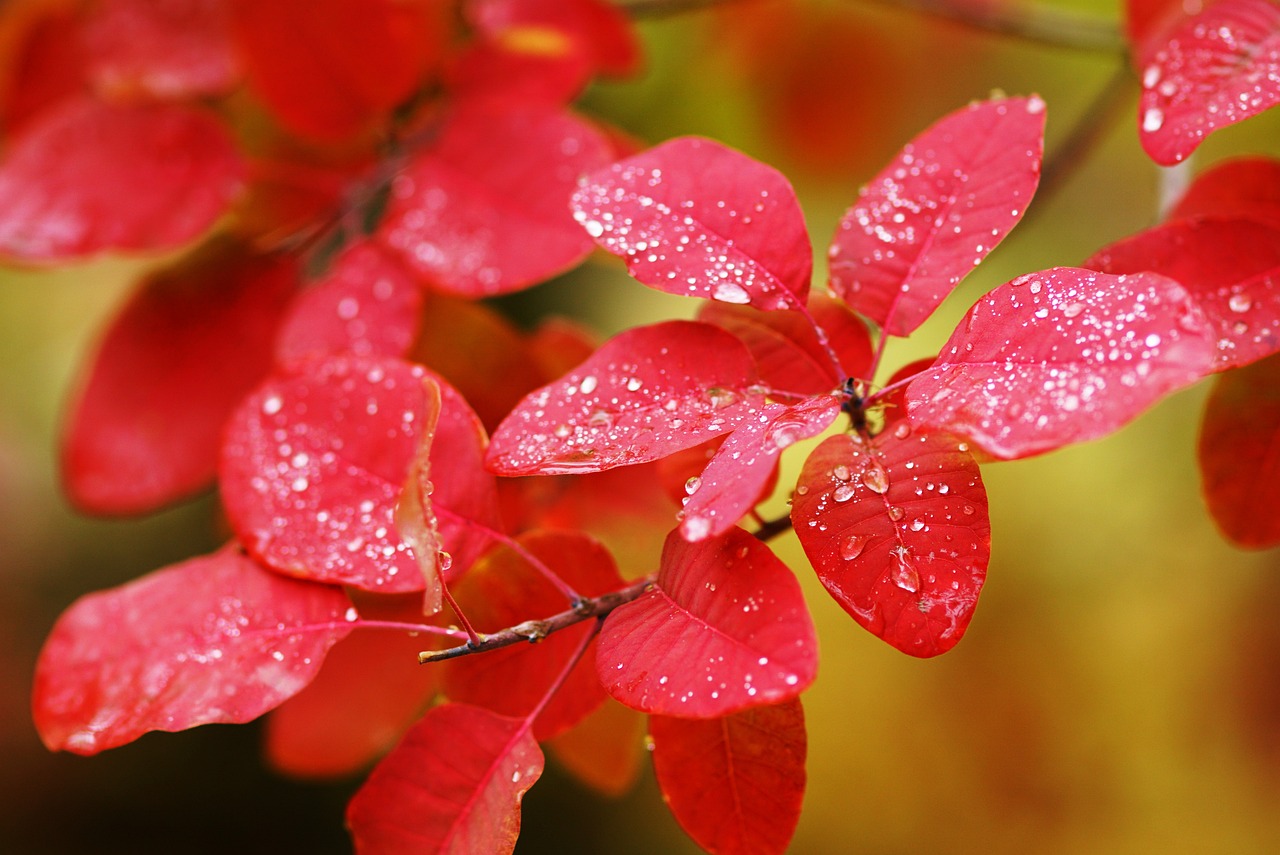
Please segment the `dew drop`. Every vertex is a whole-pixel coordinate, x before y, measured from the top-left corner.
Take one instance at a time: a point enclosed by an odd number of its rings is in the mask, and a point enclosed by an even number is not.
[[[870,537],[853,534],[845,538],[841,545],[840,552],[842,558],[847,561],[857,558],[863,551]]]
[[[271,395],[264,400],[262,404],[262,412],[267,415],[273,415],[278,413],[282,409],[283,403],[282,398],[278,395]]]
[[[1242,313],[1248,311],[1252,306],[1252,299],[1247,295],[1242,293],[1238,293],[1231,296],[1228,302],[1228,305],[1232,312]]]
[[[887,512],[890,519],[896,522],[901,520],[904,516],[904,512],[902,508],[898,506],[890,506]]]
[[[833,500],[839,503],[843,503],[849,501],[855,494],[855,488],[847,484],[840,484],[832,493]]]
[[[702,483],[701,478],[697,476],[693,476],[686,481],[684,487],[686,494],[693,495],[700,487]]]
[[[598,385],[598,379],[593,375],[589,375],[581,381],[579,388],[583,394],[589,394],[595,391]]]
[[[1152,107],[1147,109],[1142,118],[1142,130],[1147,133],[1153,133],[1157,131],[1162,127],[1164,120],[1164,115],[1162,110],[1156,107]]]
[[[906,549],[902,547],[897,547],[891,552],[892,566],[890,576],[892,582],[898,587],[906,591],[914,593],[919,590],[920,582],[919,573],[910,559]]]
[[[887,492],[889,485],[889,480],[888,475],[884,468],[878,463],[874,463],[864,469],[861,475],[862,483],[869,489],[878,494],[882,495]]]
[[[831,474],[833,478],[842,481],[848,481],[851,477],[851,473],[848,467],[844,465],[838,465],[833,468]]]
[[[711,528],[711,522],[707,517],[701,516],[692,516],[686,518],[681,525],[681,532],[686,541],[693,542],[704,540],[709,536]]]

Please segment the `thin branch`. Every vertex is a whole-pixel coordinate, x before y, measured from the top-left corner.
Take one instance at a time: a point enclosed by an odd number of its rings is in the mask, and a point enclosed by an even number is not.
[[[788,514],[773,520],[763,521],[752,535],[764,543],[792,529],[792,521]]]
[[[715,6],[746,2],[746,0],[620,0],[617,4],[627,15],[635,19],[664,17],[698,11]]]
[[[595,623],[590,632],[585,635],[574,654],[562,669],[560,673],[536,706],[526,717],[526,721],[530,727],[554,696],[567,680],[573,670],[581,660],[593,639],[598,635],[603,624],[603,617],[597,617]]]
[[[971,0],[858,0],[862,2],[930,15],[980,30],[1050,46],[1097,52],[1122,53],[1126,52],[1126,42],[1116,22],[1112,19],[1080,14],[1036,4],[998,4],[978,3]]]
[[[1039,203],[1031,207],[1031,215],[1044,209],[1044,200],[1060,189],[1066,177],[1099,145],[1114,122],[1121,116],[1122,110],[1129,102],[1133,89],[1127,84],[1132,73],[1127,61],[1122,61],[1103,84],[1072,128],[1067,138],[1052,151],[1043,164],[1038,193]]]

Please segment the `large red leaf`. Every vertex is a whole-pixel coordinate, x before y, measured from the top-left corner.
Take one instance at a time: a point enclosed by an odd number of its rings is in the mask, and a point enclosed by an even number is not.
[[[1268,157],[1241,157],[1216,164],[1198,176],[1169,214],[1170,219],[1207,216],[1240,217],[1259,220],[1275,228],[1280,228],[1280,160]]]
[[[72,502],[84,511],[107,514],[141,513],[153,510],[210,485],[214,481],[223,426],[235,406],[270,370],[272,337],[298,282],[295,263],[288,259],[256,256],[240,243],[221,241],[147,277],[110,325],[69,410],[62,441],[61,460],[65,489]]]
[[[746,420],[726,438],[700,476],[694,476],[685,485],[687,495],[681,515],[680,531],[685,540],[696,541],[723,534],[734,526],[760,502],[762,489],[773,473],[782,451],[797,441],[817,435],[832,424],[840,413],[841,399],[833,394],[812,398],[795,405],[767,404],[754,419]]]
[[[617,466],[651,461],[731,430],[758,411],[764,402],[751,355],[735,337],[707,323],[672,321],[626,331],[607,342],[592,357],[564,377],[526,396],[494,433],[486,465],[502,475],[594,472]]]
[[[118,588],[87,595],[72,605],[57,621],[37,661],[32,712],[43,742],[51,749],[90,755],[132,741],[150,730],[175,731],[214,722],[243,723],[258,717],[301,690],[315,676],[328,649],[348,633],[356,615],[345,595],[336,588],[290,580],[264,570],[233,546],[150,574]]]
[[[483,707],[508,715],[526,715],[536,707],[579,651],[590,626],[585,623],[553,633],[536,644],[511,646],[473,656],[462,657],[442,663],[444,692],[452,700]],[[492,632],[566,611],[571,605],[561,592],[522,555],[509,547],[496,550],[478,562],[453,591],[467,617],[480,632]],[[525,534],[518,540],[521,546],[582,596],[595,597],[620,589],[624,584],[609,553],[594,540],[576,532],[541,531]],[[533,732],[539,742],[569,729],[604,701],[605,695],[596,676],[594,644],[588,647],[565,681],[535,720]]]
[[[1183,161],[1213,131],[1239,122],[1280,103],[1280,6],[1271,0],[1223,0],[1176,26],[1142,72],[1142,92],[1139,108],[1139,138],[1148,155],[1159,164],[1168,165]]]
[[[1081,269],[1057,268],[1022,276],[993,290],[968,312],[934,364],[907,387],[907,404],[912,422],[968,438],[994,457],[1008,459],[1023,457],[1102,436],[1122,426],[1160,398],[1199,379],[1213,368],[1217,337],[1182,285],[1152,272],[1117,277]]]
[[[719,855],[778,855],[785,852],[798,823],[806,782],[805,762],[807,746],[803,709],[798,698],[781,704],[753,708],[717,719],[694,720],[655,715],[648,719],[655,773],[665,800],[680,825],[705,851]]]
[[[534,105],[521,107],[488,105],[459,110],[449,118],[435,143],[418,154],[394,181],[388,211],[378,233],[379,239],[402,255],[406,263],[434,288],[473,297],[497,294],[524,288],[574,266],[590,253],[591,242],[573,221],[566,204],[580,174],[606,163],[612,154],[608,141],[596,128],[563,109]]]
[[[1280,356],[1272,356],[1244,368],[1226,373],[1217,379],[1209,398],[1199,440],[1198,453],[1204,492],[1211,515],[1226,536],[1241,546],[1264,548],[1280,544]]]
[[[770,310],[802,307],[809,293],[813,254],[802,213],[790,182],[775,169],[711,140],[687,137],[674,139],[590,175],[571,198],[575,218],[602,247],[625,260],[632,275],[646,285],[670,293],[715,299]]]
[[[212,115],[193,108],[175,105],[118,106],[82,98],[45,113],[16,139],[0,165],[0,255],[27,260],[59,260],[111,250],[164,250],[179,246],[203,234],[224,212],[243,187],[244,167],[226,130]]]
[[[373,855],[426,855],[430,853],[510,853],[514,848],[520,825],[520,804],[522,796],[542,774],[544,759],[526,720],[504,717],[480,708],[447,703],[431,710],[375,769],[348,806],[347,820],[358,853]]]
[[[395,508],[428,423],[423,380],[433,376],[420,366],[396,360],[342,356],[296,363],[273,376],[242,403],[229,422],[220,472],[224,503],[230,522],[243,543],[271,567],[285,573],[390,593],[422,590],[423,578],[415,557],[396,529]],[[443,403],[431,449],[432,504],[440,518],[440,542],[452,555],[453,576],[460,574],[487,544],[490,530],[497,525],[496,498],[491,478],[482,471],[483,431],[473,413],[453,389],[439,380]],[[443,518],[445,508],[453,512],[452,519]]]
[[[959,641],[970,622],[985,576],[990,553],[990,530],[985,493],[977,465],[965,444],[945,436],[913,432],[905,419],[897,419],[869,442],[855,435],[838,435],[825,440],[805,462],[793,499],[792,518],[797,537],[826,589],[859,624],[902,652],[927,658],[947,651]]]
[[[921,324],[974,266],[982,260],[1020,220],[1038,184],[1043,148],[1045,103],[1034,96],[977,102],[942,119],[905,146],[900,154],[863,189],[856,204],[845,214],[829,249],[831,290],[891,335],[906,336]]]
[[[710,719],[751,707],[778,703],[798,696],[813,680],[817,666],[816,636],[797,581],[789,569],[760,541],[738,528],[721,537],[689,544],[674,531],[668,538],[655,588],[636,600],[614,610],[606,620],[599,639],[597,663],[600,680],[616,700],[642,712]]]

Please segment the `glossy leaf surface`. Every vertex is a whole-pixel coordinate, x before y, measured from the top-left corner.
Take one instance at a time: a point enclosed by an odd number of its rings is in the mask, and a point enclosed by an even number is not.
[[[921,657],[935,656],[952,648],[963,636],[974,611],[990,557],[990,527],[985,493],[977,465],[965,444],[944,436],[913,432],[908,421],[900,418],[868,442],[853,434],[827,438],[806,460],[793,497],[792,522],[802,546],[825,588],[860,625],[904,653]]]
[[[23,260],[64,260],[112,250],[153,251],[175,248],[201,235],[222,215],[243,187],[244,167],[226,130],[208,113],[178,105],[116,106],[79,98],[44,113],[13,141],[0,165],[0,255]]]
[[[995,457],[1011,460],[1102,436],[1122,426],[1160,398],[1191,383],[1212,370],[1217,337],[1182,285],[1152,272],[1118,277],[1080,269],[1057,268],[1022,276],[993,290],[968,312],[934,364],[907,387],[907,405],[912,422],[967,438]]]
[[[37,662],[32,712],[42,739],[50,749],[89,755],[127,743],[150,731],[176,731],[214,722],[243,723],[258,717],[301,690],[315,676],[328,649],[350,632],[350,600],[337,588],[290,580],[269,572],[232,547],[154,572],[121,587],[84,596],[60,616]]]
[[[1198,176],[1169,214],[1170,219],[1209,216],[1238,217],[1256,219],[1275,228],[1280,228],[1280,160],[1268,157],[1241,157],[1218,163]]]
[[[738,528],[721,537],[688,544],[676,531],[668,537],[656,586],[644,596],[611,612],[598,641],[597,662],[600,681],[616,700],[642,712],[710,719],[751,707],[777,703],[796,697],[815,678],[817,662],[816,636],[797,581],[788,568],[760,541]]]
[[[798,698],[777,705],[757,707],[720,718],[695,720],[655,715],[648,719],[655,772],[663,796],[680,825],[705,851],[719,855],[778,855],[785,852],[798,823],[806,782],[805,764],[807,745],[803,708]]]
[[[966,275],[1019,222],[1038,184],[1043,148],[1045,103],[1037,96],[975,103],[940,120],[905,146],[900,154],[863,189],[856,204],[846,213],[828,250],[832,292],[881,326],[888,335],[905,336],[918,327]]]
[[[674,139],[588,176],[572,198],[574,217],[601,246],[625,260],[630,273],[643,284],[671,293],[751,305],[767,310],[786,309],[805,304],[809,291],[813,259],[806,226],[791,184],[778,171],[707,138],[686,137]]]
[[[1211,132],[1239,122],[1280,103],[1280,6],[1271,0],[1223,0],[1176,26],[1142,72],[1142,93],[1139,106],[1139,138],[1147,154],[1158,164],[1169,165],[1183,161]]]
[[[368,855],[422,855],[426,853],[511,853],[519,831],[521,798],[543,772],[543,756],[525,721],[501,716],[483,709],[459,704],[446,704],[433,708],[374,770],[347,807],[347,824],[354,838],[356,852]]]
[[[651,461],[734,429],[763,406],[763,390],[756,387],[757,378],[751,354],[735,337],[713,326],[695,322],[673,321],[628,330],[605,343],[592,357],[564,377],[526,396],[494,433],[487,463],[496,474],[511,475],[593,472],[617,466]]]

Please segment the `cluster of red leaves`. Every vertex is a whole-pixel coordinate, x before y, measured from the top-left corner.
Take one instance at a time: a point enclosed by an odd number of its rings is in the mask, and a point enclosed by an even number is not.
[[[380,759],[347,817],[359,851],[510,851],[518,834],[520,798],[543,771],[542,742],[592,785],[618,792],[636,771],[644,713],[659,782],[679,822],[710,852],[782,852],[795,828],[804,787],[805,736],[799,695],[817,676],[816,637],[796,579],[764,541],[789,523],[825,588],[860,625],[906,654],[937,656],[965,634],[986,575],[991,535],[978,461],[1020,458],[1108,434],[1168,393],[1229,367],[1211,403],[1202,454],[1212,511],[1242,543],[1275,543],[1266,466],[1272,438],[1244,408],[1276,358],[1280,305],[1272,295],[1280,260],[1280,167],[1250,160],[1206,173],[1167,223],[1105,250],[1082,267],[1041,270],[995,288],[971,308],[937,357],[879,378],[887,343],[911,334],[1020,220],[1039,182],[1045,106],[1036,96],[972,103],[920,134],[864,188],[829,244],[830,293],[811,292],[812,249],[796,197],[779,172],[709,140],[680,138],[619,161],[618,138],[565,107],[593,74],[633,71],[636,47],[617,9],[597,0],[471,0],[466,39],[446,32],[443,2],[263,4],[229,0],[30,2],[4,20],[20,49],[0,111],[13,136],[0,168],[0,253],[32,261],[183,245],[222,218],[225,231],[145,280],[106,334],[70,412],[62,458],[69,495],[89,512],[144,513],[217,482],[235,543],[75,603],[56,624],[37,665],[34,718],[48,746],[90,755],[155,731],[269,717],[268,757],[296,775],[348,775]],[[1267,0],[1225,0],[1204,13],[1229,15],[1212,36],[1178,23],[1151,54],[1160,125],[1143,131],[1154,158],[1181,159],[1210,131],[1250,113],[1223,111],[1193,78],[1214,73],[1191,44],[1202,37],[1248,46],[1238,64],[1260,111],[1279,88]],[[598,243],[651,288],[707,300],[696,319],[630,329],[602,345],[563,323],[523,333],[472,300],[536,284],[579,262]],[[755,508],[776,489],[781,453],[845,420],[803,462],[787,521],[761,521]],[[340,248],[310,283],[281,239],[337,223]],[[281,170],[283,152],[311,151],[318,167]],[[621,544],[619,529],[648,532],[651,550]]]

